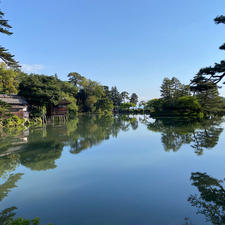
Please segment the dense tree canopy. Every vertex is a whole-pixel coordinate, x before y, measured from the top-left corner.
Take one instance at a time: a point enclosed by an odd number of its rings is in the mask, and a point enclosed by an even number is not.
[[[2,62],[1,64],[0,62],[0,94],[17,94],[18,90],[19,84],[26,75],[22,72],[18,70],[16,71],[12,69],[8,68],[6,64]]]
[[[76,101],[75,96],[77,92],[77,88],[74,86],[70,85],[70,83],[66,82],[64,82],[60,80],[54,76],[48,76],[42,75],[32,74],[30,75],[25,77],[22,81],[19,86],[19,92],[18,94],[22,96],[27,100],[29,104],[33,109],[33,111],[40,109],[41,110],[44,106],[47,110],[52,106],[50,105],[55,105],[63,98],[65,98],[72,103],[68,106],[70,110],[76,112],[77,110]]]
[[[191,82],[192,84],[191,86],[182,84],[178,79],[174,77],[171,79],[165,78],[161,86],[161,98],[157,99],[153,99],[149,101],[145,104],[145,110],[149,111],[152,116],[176,116],[186,118],[198,118],[198,119],[212,115],[221,114],[225,113],[225,105],[222,97],[219,96],[218,87],[213,82],[201,75],[196,75]]]
[[[71,83],[77,87],[82,87],[84,85],[85,77],[81,76],[79,73],[75,72],[72,72],[68,74],[69,82]]]
[[[50,111],[51,106],[57,105],[60,100],[64,98],[68,100],[70,103],[68,107],[70,113],[74,114],[79,111],[81,112],[102,113],[110,113],[115,110],[116,111],[123,108],[122,104],[122,100],[128,100],[128,92],[124,91],[121,94],[116,87],[112,87],[111,91],[108,86],[104,86],[97,82],[86,78],[78,73],[72,72],[68,74],[69,81],[61,81],[57,75],[50,76],[35,74],[29,74],[24,73],[19,70],[15,70],[8,68],[5,63],[0,63],[0,94],[18,94],[24,97],[29,102],[30,117],[42,116]],[[1,113],[5,113],[5,108],[3,109],[3,104],[1,104]],[[137,96],[134,96],[135,101],[137,101]]]
[[[35,74],[31,74],[25,79],[20,83],[19,90],[19,95],[25,97],[28,102],[32,105],[41,106],[46,106],[50,103],[55,104],[59,101],[60,97],[60,87],[61,86],[57,85],[58,81],[55,77],[40,75]]]

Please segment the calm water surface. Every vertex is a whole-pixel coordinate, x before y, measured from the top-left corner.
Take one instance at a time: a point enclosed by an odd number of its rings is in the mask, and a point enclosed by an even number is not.
[[[43,225],[51,222],[55,225],[174,225],[193,224],[197,225],[212,224],[225,224],[225,186],[223,182],[225,175],[225,139],[224,124],[222,119],[204,121],[200,123],[181,122],[169,119],[161,120],[154,120],[144,116],[132,117],[82,116],[74,120],[70,121],[65,124],[52,124],[44,128],[35,128],[24,131],[10,131],[11,135],[5,132],[1,132],[0,143],[0,211],[7,209],[11,213],[16,213],[16,217],[20,216],[28,218],[40,217]],[[0,221],[4,220],[1,212]]]

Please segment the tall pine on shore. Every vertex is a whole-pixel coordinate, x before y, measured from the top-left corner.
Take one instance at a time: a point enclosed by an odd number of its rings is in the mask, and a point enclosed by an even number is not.
[[[18,62],[14,59],[14,55],[13,55],[7,51],[9,50],[0,45],[0,59],[8,66],[14,68],[18,68],[19,66]],[[8,35],[12,35],[13,34],[10,30],[12,27],[8,24],[8,20],[4,19],[4,14],[0,9],[0,33]]]

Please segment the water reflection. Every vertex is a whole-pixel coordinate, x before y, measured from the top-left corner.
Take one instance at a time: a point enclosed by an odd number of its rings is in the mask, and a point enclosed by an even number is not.
[[[190,178],[193,183],[191,184],[194,186],[198,189],[199,193],[199,195],[191,195],[188,199],[192,206],[197,207],[198,209],[197,213],[203,214],[208,222],[210,222],[213,224],[221,225],[225,224],[225,189],[224,185],[225,179],[224,180],[220,180],[209,176],[209,175],[205,173],[196,172],[191,174],[191,178]]]
[[[8,194],[11,190],[12,189],[16,187],[17,187],[16,184],[17,181],[20,180],[23,174],[21,173],[17,173],[15,174],[11,174],[8,178],[4,183],[0,185],[0,203],[6,196],[7,198]]]
[[[173,119],[169,118],[163,119],[157,119],[153,122],[149,122],[149,120],[145,118],[142,122],[142,123],[146,124],[148,129],[152,131],[161,133],[161,141],[166,152],[171,150],[175,152],[179,150],[183,144],[190,144],[193,149],[194,149],[196,154],[201,155],[205,149],[210,149],[216,146],[218,142],[220,134],[222,133],[223,129],[220,125],[224,120],[221,118],[215,118],[206,120],[199,122],[187,122]]]
[[[162,193],[173,193],[179,180],[181,182],[184,177],[176,174],[177,169],[182,170],[178,162],[177,168],[173,171],[174,161],[168,162],[167,156],[164,161],[160,161],[164,156],[160,153],[160,160],[155,162],[157,151],[161,150],[156,148],[150,150],[146,147],[142,151],[143,146],[151,141],[151,135],[142,136],[143,132],[152,134],[145,129],[139,129],[140,122],[151,131],[161,133],[161,141],[166,151],[177,151],[185,144],[189,144],[197,154],[202,154],[204,150],[215,147],[223,130],[220,124],[224,121],[220,118],[192,123],[165,119],[152,121],[147,117],[139,117],[139,121],[135,117],[123,116],[100,116],[86,115],[62,124],[52,124],[45,127],[19,131],[10,134],[4,133],[0,137],[0,201],[10,199],[9,192],[18,187],[23,188],[24,182],[19,182],[20,178],[25,180],[34,171],[43,171],[55,169],[59,164],[55,161],[60,158],[64,149],[70,151],[64,155],[66,160],[73,165],[74,161],[66,154],[78,154],[111,138],[116,138],[120,132],[125,132],[138,129],[137,136],[131,144],[130,137],[122,140],[120,148],[113,146],[104,166],[96,169],[93,163],[87,171],[82,174],[83,165],[87,165],[91,161],[85,161],[88,155],[84,153],[83,162],[81,157],[77,159],[82,166],[77,166],[78,170],[69,170],[70,167],[66,168],[66,173],[62,168],[67,162],[58,167],[60,172],[55,182],[56,192],[53,205],[64,198],[69,201],[64,193],[70,193],[78,203],[83,202],[88,205],[89,215],[96,206],[96,202],[100,201],[98,208],[101,215],[103,207],[108,209],[103,212],[107,215],[116,212],[118,217],[124,217],[123,213],[119,214],[117,209],[120,204],[127,209],[128,218],[137,212],[137,220],[145,218],[148,222],[149,206],[154,212],[152,216],[157,215],[157,207],[151,207],[150,203],[155,202],[159,205],[166,205],[167,194],[160,199]],[[191,195],[188,200],[194,206],[199,207],[201,213],[207,217],[214,225],[224,223],[225,197],[222,181],[211,178],[206,174],[193,173],[191,177],[194,186],[198,188],[200,195]],[[160,189],[160,193],[156,191],[160,187],[167,187],[169,183],[164,183],[164,177],[158,186],[158,183],[165,174],[177,175],[176,183],[167,190]],[[15,215],[15,207],[11,207],[0,212],[0,224]],[[39,178],[44,174],[51,176],[51,172],[35,173],[39,179],[34,185],[41,183],[39,187],[45,194],[44,178]],[[78,221],[83,221],[79,215],[85,212],[86,206],[80,210],[76,209],[77,213],[73,218],[79,217]],[[22,212],[20,204],[8,202],[5,207],[16,205]],[[100,191],[104,196],[96,194],[95,190],[109,190],[109,194]],[[165,172],[163,167],[164,163],[172,166]],[[181,201],[186,203],[186,198],[190,193],[189,190]],[[142,145],[138,151],[130,145],[140,146],[140,140]],[[134,202],[143,206],[139,211]],[[180,224],[186,214],[186,210],[180,221],[174,224]],[[185,218],[185,224],[192,224],[189,219]],[[112,161],[112,164],[105,170],[105,166]],[[146,171],[152,175],[145,178]],[[106,208],[109,204],[116,207]],[[25,174],[19,173],[22,165],[22,170]],[[77,175],[73,171],[78,171],[81,175]],[[81,184],[81,189],[77,188],[77,184]],[[199,161],[205,157],[197,157]],[[119,201],[113,202],[112,197]],[[140,193],[145,193],[142,199]],[[54,186],[50,191],[54,193]],[[148,188],[152,188],[152,195]],[[60,189],[60,196],[56,191]],[[187,174],[189,180],[190,170]],[[93,224],[106,224],[97,222]],[[46,192],[46,197],[51,192]],[[70,204],[76,204],[72,200]],[[141,224],[152,224],[147,222]],[[124,163],[124,167],[119,166]],[[75,190],[73,195],[71,190]],[[28,174],[26,169],[30,170]]]
[[[128,131],[130,128],[137,129],[138,125],[136,118],[131,118],[127,116],[119,117],[86,115],[88,116],[82,116],[74,120],[69,121],[64,124],[52,124],[46,127],[27,130],[19,130],[7,132],[5,131],[1,133],[0,140],[0,202],[5,198],[12,189],[17,187],[16,183],[22,178],[23,174],[21,173],[13,173],[19,165],[22,165],[29,169],[38,171],[43,170],[47,170],[56,168],[56,164],[55,161],[60,158],[64,147],[68,146],[71,154],[77,154],[84,150],[100,143],[104,140],[111,138],[109,136],[116,137],[120,131]],[[0,224],[6,224],[9,220],[15,216],[16,207],[11,207],[0,211]]]
[[[77,154],[84,150],[101,143],[102,141],[110,139],[110,137],[116,137],[120,131],[126,132],[130,129],[136,130],[138,127],[138,121],[136,118],[123,115],[115,117],[110,116],[86,115],[73,120],[69,121],[64,124],[54,124],[43,128],[39,128],[22,131],[13,135],[8,135],[4,132],[0,137],[0,177],[3,178],[5,173],[9,173],[10,171],[14,171],[17,166],[21,164],[26,167],[32,170],[45,170],[57,168],[56,167],[55,161],[61,157],[62,151],[65,146],[69,147],[71,154]],[[158,119],[151,123],[147,117],[139,118],[139,120],[146,125],[149,130],[161,133],[161,141],[166,152],[172,150],[175,152],[179,150],[183,144],[190,144],[197,154],[202,154],[205,149],[209,149],[215,147],[223,130],[220,126],[223,120],[220,118],[202,121],[203,122],[186,122],[167,119],[160,120]]]
[[[5,209],[0,212],[0,224],[3,225],[7,225],[8,223],[9,221],[10,223],[11,219],[13,219],[16,214],[15,211],[17,209],[14,205],[13,207],[10,207]]]
[[[12,155],[7,155],[6,157],[0,158],[0,202],[5,198],[7,197],[9,193],[12,189],[17,187],[16,183],[22,178],[23,174],[24,173],[19,173],[13,174],[12,172],[16,169],[19,164],[18,156],[14,154],[10,154]],[[14,211],[18,208],[14,207],[7,208],[1,211],[0,214],[0,224],[3,225],[7,224],[16,214]]]
[[[20,164],[32,170],[47,170],[56,168],[55,161],[61,157],[64,146],[68,146],[72,154],[77,154],[84,150],[101,143],[101,142],[110,138],[109,136],[116,137],[120,131],[128,131],[130,128],[137,129],[138,125],[136,118],[131,118],[127,116],[120,117],[87,115],[79,117],[79,119],[69,121],[64,124],[53,124],[43,128],[32,129],[29,131],[21,131],[20,133],[13,136],[2,135],[0,141],[0,177],[3,177],[4,173],[15,171],[16,166]]]

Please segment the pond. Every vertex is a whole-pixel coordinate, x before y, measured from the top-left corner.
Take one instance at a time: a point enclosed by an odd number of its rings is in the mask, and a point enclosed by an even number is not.
[[[193,122],[174,120],[170,118],[155,121],[147,116],[108,116],[86,115],[62,124],[50,124],[43,128],[34,128],[9,134],[1,133],[0,145],[0,225],[6,216],[15,213],[15,217],[33,218],[40,217],[41,225],[52,223],[56,225],[174,225],[193,224],[197,225],[210,224],[225,224],[225,186],[223,182],[225,175],[225,140],[224,123],[222,118],[207,120],[200,122]]]

